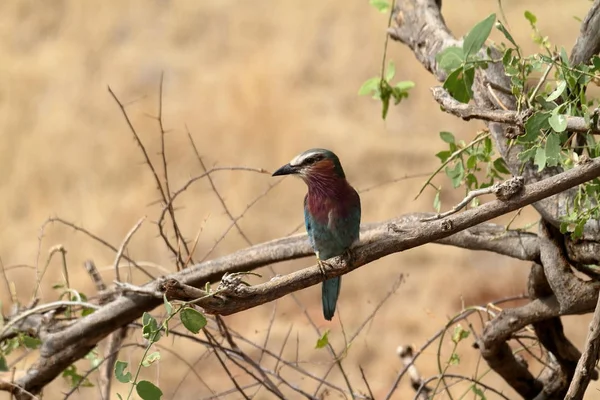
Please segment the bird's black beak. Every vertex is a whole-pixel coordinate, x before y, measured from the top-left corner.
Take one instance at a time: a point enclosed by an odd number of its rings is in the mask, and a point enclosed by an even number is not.
[[[277,176],[294,174],[297,172],[297,168],[294,167],[289,164],[286,164],[277,170],[271,175],[273,176]]]

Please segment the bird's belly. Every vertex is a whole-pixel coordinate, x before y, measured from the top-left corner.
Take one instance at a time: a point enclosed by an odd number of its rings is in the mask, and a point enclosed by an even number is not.
[[[350,247],[351,243],[346,244],[340,242],[340,237],[326,226],[314,226],[312,231],[313,237],[312,243],[315,252],[318,252],[320,259],[325,260],[343,254],[348,247]]]

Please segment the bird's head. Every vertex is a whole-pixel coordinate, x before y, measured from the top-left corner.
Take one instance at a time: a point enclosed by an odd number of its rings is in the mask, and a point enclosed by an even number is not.
[[[338,178],[345,179],[345,175],[338,157],[331,151],[324,149],[310,149],[294,157],[289,163],[283,166],[273,173],[273,176],[286,175],[297,175],[308,183],[315,180],[325,181]]]

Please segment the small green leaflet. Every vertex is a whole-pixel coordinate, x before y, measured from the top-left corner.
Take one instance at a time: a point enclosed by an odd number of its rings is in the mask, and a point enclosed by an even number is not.
[[[436,212],[439,213],[441,209],[440,191],[437,191],[435,197],[434,196],[433,206]]]
[[[528,143],[536,140],[541,133],[541,131],[550,128],[548,121],[550,114],[545,112],[537,112],[529,118],[527,120],[525,123],[525,135],[519,137],[518,140],[519,143]]]
[[[459,47],[455,46],[450,46],[445,49],[436,55],[436,60],[441,68],[447,72],[451,72],[460,67],[461,67],[465,59],[465,55],[463,49]]]
[[[546,164],[546,152],[544,148],[542,147],[537,147],[537,148],[534,159],[534,164],[538,166],[538,172],[542,171],[545,168]]]
[[[537,22],[537,17],[529,11],[525,11],[524,14],[525,18],[529,21],[532,26],[536,26],[535,25]]]
[[[166,294],[163,294],[163,300],[165,308],[167,312],[168,316],[171,316],[173,312],[173,308],[171,303],[167,300]]]
[[[191,307],[187,307],[182,310],[180,314],[180,318],[183,324],[187,329],[193,333],[197,334],[200,330],[206,326],[207,322],[206,318],[201,313]]]
[[[146,356],[144,360],[142,362],[142,366],[147,367],[148,367],[156,361],[160,360],[160,353],[157,351]]]
[[[470,332],[467,330],[463,329],[461,325],[459,323],[457,326],[456,324],[452,337],[452,341],[456,344],[465,339],[469,336]]]
[[[463,46],[463,50],[466,56],[473,55],[477,53],[482,47],[485,42],[489,36],[493,27],[496,17],[496,13],[490,15],[485,19],[474,26],[464,39]]]
[[[381,78],[379,77],[373,77],[364,82],[362,86],[359,88],[358,95],[369,95],[373,93],[373,97],[375,98],[379,98],[379,88],[381,80]]]
[[[382,13],[386,13],[388,12],[390,8],[390,4],[385,0],[370,0],[370,5],[374,6],[376,9]]]
[[[326,330],[321,337],[321,338],[318,339],[315,346],[316,349],[320,349],[323,348],[328,345],[329,341],[328,340],[329,330]]]
[[[469,68],[458,68],[447,77],[443,87],[457,100],[463,103],[468,103],[473,96],[472,87],[474,81],[475,69],[471,67]]]
[[[559,81],[556,88],[551,94],[546,97],[546,101],[550,102],[555,100],[559,98],[560,96],[564,91],[566,87],[566,81],[562,80],[560,81]]]
[[[503,33],[507,40],[508,39],[515,47],[515,48],[519,48],[519,47],[514,40],[514,39],[510,33],[508,31],[501,21],[497,21],[496,23],[496,27],[499,31]]]
[[[560,107],[556,107],[552,112],[548,120],[550,126],[554,131],[559,133],[565,131],[567,127],[567,116],[564,114],[560,114]]]
[[[156,319],[146,312],[145,311],[142,318],[143,328],[142,333],[144,338],[156,342],[160,339],[161,335],[159,331],[158,323],[157,323]]]
[[[460,356],[456,353],[452,353],[450,358],[449,360],[449,364],[452,365],[459,365],[460,363]]]
[[[6,360],[6,358],[2,355],[0,355],[0,372],[4,372],[8,371],[8,366]]]
[[[550,133],[546,140],[545,153],[546,161],[546,165],[550,166],[554,166],[558,165],[561,149],[560,135],[555,133]]]
[[[385,76],[385,80],[389,82],[395,75],[395,71],[396,71],[394,63],[390,61],[386,70]]]
[[[119,382],[123,383],[127,383],[131,382],[132,376],[133,375],[129,372],[124,373],[129,363],[122,361],[117,360],[115,364],[115,376]]]
[[[152,383],[146,380],[141,380],[143,381],[138,382],[136,386],[136,391],[139,396],[144,400],[160,400],[163,394],[161,390],[156,386]]]
[[[481,400],[487,400],[482,390],[478,388],[474,383],[471,387],[472,390],[476,396],[478,398]]]
[[[448,143],[455,143],[455,139],[454,135],[450,132],[443,131],[439,133],[440,138],[445,142]]]

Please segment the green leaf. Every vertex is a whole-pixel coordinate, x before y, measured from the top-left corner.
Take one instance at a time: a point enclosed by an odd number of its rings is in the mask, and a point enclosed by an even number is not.
[[[524,14],[525,18],[529,21],[532,26],[533,27],[534,27],[537,21],[537,17],[529,11],[525,11]]]
[[[412,81],[399,81],[394,87],[399,90],[402,91],[407,91],[412,88],[415,87],[415,83]]]
[[[447,72],[453,71],[462,66],[466,58],[463,49],[459,47],[455,46],[450,46],[440,52],[436,56],[436,60],[441,68]]]
[[[558,165],[561,148],[560,138],[559,134],[554,133],[550,133],[546,140],[545,152],[546,158],[546,164],[549,166],[554,166]]]
[[[95,309],[91,308],[83,308],[81,313],[82,317],[84,317],[94,313],[95,311]]]
[[[166,297],[166,294],[163,294],[163,300],[166,311],[168,316],[171,316],[173,313],[173,307]]]
[[[131,382],[132,376],[131,372],[126,372],[125,374],[126,367],[127,369],[128,363],[126,362],[117,360],[115,364],[115,376],[119,382],[123,383],[127,383]]]
[[[449,360],[449,364],[452,365],[459,365],[460,363],[460,356],[456,353],[452,353]]]
[[[119,400],[123,400],[122,396],[118,393],[117,394],[117,398],[118,396]]]
[[[206,318],[201,313],[194,309],[190,307],[186,307],[181,311],[180,316],[181,321],[186,328],[193,333],[197,334],[200,330],[206,326],[207,322]]]
[[[376,9],[382,13],[386,13],[388,12],[390,8],[390,4],[385,0],[370,0],[370,4],[376,8]]]
[[[26,335],[25,334],[22,338],[24,346],[30,349],[37,349],[41,344],[42,343],[40,339],[36,338]]]
[[[0,372],[5,372],[9,370],[8,367],[6,360],[6,358],[2,355],[0,355]]]
[[[436,212],[439,213],[441,209],[440,191],[437,191],[435,197],[434,196],[433,206]]]
[[[505,161],[503,158],[499,158],[495,160],[494,159],[493,165],[495,169],[499,172],[503,174],[510,174],[510,171],[509,171]]]
[[[474,26],[465,38],[463,44],[463,48],[464,52],[467,57],[478,52],[486,41],[490,34],[496,18],[496,13],[490,15],[485,19]]]
[[[439,133],[439,135],[442,140],[447,143],[455,143],[455,139],[454,135],[451,132],[443,131]]]
[[[546,154],[545,149],[541,147],[537,147],[536,154],[535,152],[534,164],[538,166],[538,171],[542,171],[545,167],[546,163]]]
[[[144,312],[142,320],[143,324],[143,328],[142,333],[144,338],[155,342],[159,340],[161,336],[159,332],[159,328],[156,319],[146,312]]]
[[[506,28],[501,21],[497,21],[496,23],[496,27],[499,31],[503,33],[507,40],[508,40],[517,48],[519,47],[514,40],[514,39],[507,29]]]
[[[525,162],[533,158],[535,158],[534,157],[536,153],[536,147],[532,147],[528,149],[523,151],[518,154],[518,157],[520,161]]]
[[[550,114],[545,112],[537,112],[527,119],[525,123],[525,135],[520,136],[518,141],[521,143],[527,143],[535,141],[539,136],[543,130],[550,128],[548,121]]]
[[[144,400],[160,400],[163,394],[163,392],[156,386],[152,383],[146,380],[141,380],[143,381],[138,382],[136,386],[136,391],[139,396]]]
[[[456,344],[465,339],[469,336],[470,332],[467,330],[463,329],[461,325],[459,323],[457,326],[456,324],[452,337],[452,341]]]
[[[471,190],[478,187],[478,181],[475,175],[471,173],[469,174],[467,174],[465,178],[465,181],[469,190]]]
[[[549,125],[555,132],[559,133],[565,131],[567,126],[567,116],[564,114],[560,114],[559,111],[560,107],[556,107],[552,112],[548,120]]]
[[[76,386],[85,387],[92,387],[93,385],[88,379],[78,373],[76,366],[72,364],[65,369],[62,373],[62,377],[64,377],[69,383],[71,387],[78,387]]]
[[[395,75],[396,70],[395,67],[394,63],[391,61],[390,61],[386,70],[385,80],[388,81],[390,81]]]
[[[553,101],[559,98],[560,96],[564,91],[567,85],[566,86],[566,81],[562,80],[560,81],[559,81],[556,88],[545,100],[549,102]]]
[[[362,86],[360,88],[358,92],[358,95],[369,95],[374,92],[379,92],[379,87],[381,79],[380,77],[373,77],[364,82]]]
[[[455,188],[459,187],[464,177],[464,168],[462,162],[457,162],[454,168],[448,167],[446,167],[445,171],[447,175],[451,180],[454,188]]]
[[[481,400],[487,400],[482,390],[478,388],[474,383],[471,387],[471,390],[474,392],[475,396]]]
[[[447,150],[445,151],[441,151],[434,155],[440,159],[442,163],[446,162],[453,152]]]
[[[142,366],[147,367],[154,363],[156,361],[160,360],[161,357],[159,352],[157,351],[150,354],[148,354],[142,362]]]
[[[323,334],[317,341],[315,347],[316,349],[320,349],[323,348],[328,345],[329,341],[328,340],[329,330],[326,330]]]
[[[467,169],[471,170],[475,169],[478,163],[478,159],[477,155],[471,155],[467,160]]]
[[[390,96],[385,96],[387,97],[382,97],[382,119],[386,120],[385,119],[389,110]]]
[[[578,239],[582,237],[583,236],[583,232],[586,220],[584,219],[578,221],[573,231],[572,235],[574,239]]]
[[[443,86],[455,99],[463,103],[468,103],[472,96],[472,86],[474,79],[475,68],[470,68],[466,69],[460,68],[452,72],[446,79]]]

